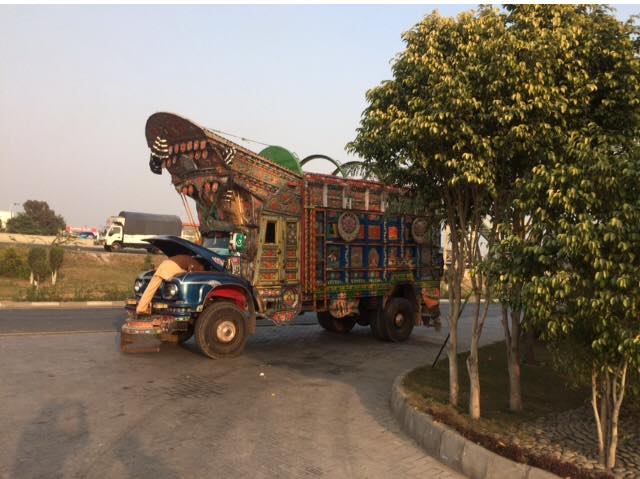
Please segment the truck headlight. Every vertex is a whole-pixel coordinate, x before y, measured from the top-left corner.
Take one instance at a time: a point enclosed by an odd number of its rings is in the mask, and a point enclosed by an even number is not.
[[[174,283],[165,283],[163,287],[162,296],[166,299],[171,299],[175,298],[178,294],[179,290],[178,286]]]
[[[143,282],[141,279],[136,279],[134,283],[133,288],[135,293],[139,293],[142,290]]]

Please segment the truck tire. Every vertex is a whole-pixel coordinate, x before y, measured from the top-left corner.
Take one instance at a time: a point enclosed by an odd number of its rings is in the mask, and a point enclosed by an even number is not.
[[[401,297],[396,297],[390,299],[385,308],[384,314],[378,317],[383,318],[385,332],[386,332],[388,341],[397,342],[405,341],[411,335],[414,325],[414,309],[410,301]]]
[[[333,316],[328,312],[317,312],[318,321],[321,327],[330,332],[344,334],[349,332],[354,326],[356,322],[356,317],[337,318]]]
[[[361,301],[359,305],[359,323],[365,325],[365,324],[370,326],[372,334],[376,339],[383,341],[388,341],[389,339],[386,330],[383,318],[384,314],[380,305],[381,298],[373,302],[371,301]]]
[[[243,312],[233,303],[226,301],[211,303],[196,320],[194,335],[196,343],[204,355],[214,359],[237,356],[243,351],[247,338],[247,331]]]
[[[111,246],[111,251],[117,252],[121,250],[122,248],[123,247],[121,242],[113,242]]]
[[[380,308],[376,310],[368,310],[369,323],[373,337],[377,339],[383,341],[389,341],[389,337],[386,329],[385,312]]]
[[[112,250],[111,246],[107,245],[104,245],[104,250],[108,251],[106,252],[111,252]]]

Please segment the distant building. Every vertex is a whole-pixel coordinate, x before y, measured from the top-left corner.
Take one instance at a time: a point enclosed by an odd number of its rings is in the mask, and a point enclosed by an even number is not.
[[[0,217],[1,227],[2,229],[6,228],[7,221],[13,217],[16,214],[10,211],[1,211],[0,209]]]

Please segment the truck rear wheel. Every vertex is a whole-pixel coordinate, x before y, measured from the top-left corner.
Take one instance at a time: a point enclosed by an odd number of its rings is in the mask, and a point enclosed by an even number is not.
[[[380,303],[381,299],[368,299],[366,300],[361,300],[359,307],[359,323],[369,325],[373,336],[378,340],[387,341],[389,340],[384,321],[384,313]]]
[[[331,332],[344,334],[349,332],[354,326],[356,322],[356,318],[352,317],[341,318],[337,318],[325,311],[326,312],[318,312],[317,314],[319,325],[326,330]]]
[[[397,297],[389,300],[383,314],[378,317],[384,322],[384,328],[387,335],[387,339],[393,342],[400,342],[408,339],[412,332],[414,325],[414,309],[410,301],[401,297]]]
[[[196,321],[194,334],[196,343],[204,355],[214,359],[239,355],[244,348],[247,338],[247,331],[243,312],[233,303],[225,301],[214,303],[206,308]]]
[[[376,310],[368,310],[369,322],[372,334],[376,339],[384,341],[389,341],[389,337],[386,330],[385,317],[385,313],[380,309]]]

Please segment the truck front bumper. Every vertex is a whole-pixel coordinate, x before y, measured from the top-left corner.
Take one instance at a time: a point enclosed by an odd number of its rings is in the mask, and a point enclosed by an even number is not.
[[[129,316],[121,329],[121,351],[130,353],[141,352],[159,352],[162,342],[176,343],[180,342],[181,334],[186,334],[192,326],[190,308],[163,303],[152,303],[153,314],[137,316],[135,310],[137,303],[137,299],[129,299],[126,303],[126,308]]]

